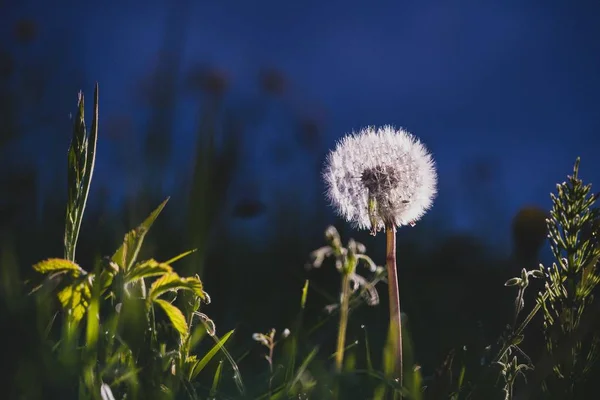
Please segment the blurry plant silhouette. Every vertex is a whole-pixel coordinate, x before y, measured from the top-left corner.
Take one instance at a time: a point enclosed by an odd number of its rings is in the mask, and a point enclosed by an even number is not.
[[[288,84],[283,74],[277,70],[273,68],[265,68],[260,71],[259,76],[261,87],[265,92],[275,95],[280,95],[284,94],[287,88]]]
[[[36,22],[32,20],[26,19],[22,19],[17,22],[14,27],[14,35],[17,40],[22,44],[28,44],[33,41],[36,37],[38,33],[38,28]]]
[[[527,206],[520,209],[513,219],[512,224],[514,255],[521,267],[530,268],[534,267],[537,263],[540,250],[546,240],[548,231],[546,225],[547,212],[538,207],[532,206]]]
[[[208,250],[209,238],[212,232],[215,219],[222,207],[227,189],[239,155],[239,144],[237,139],[240,128],[239,123],[234,115],[229,114],[224,126],[219,126],[219,117],[223,110],[222,100],[227,87],[227,81],[225,75],[220,70],[198,67],[191,71],[188,80],[192,89],[199,90],[204,94],[199,112],[200,118],[189,199],[188,208],[187,231],[190,243],[198,248],[198,252],[190,257],[185,267],[187,271],[203,275]]]

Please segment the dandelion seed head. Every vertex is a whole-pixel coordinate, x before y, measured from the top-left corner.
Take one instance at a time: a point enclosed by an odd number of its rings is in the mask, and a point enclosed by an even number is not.
[[[384,229],[387,223],[397,226],[407,225],[419,220],[430,207],[437,192],[437,176],[433,159],[423,144],[411,133],[388,125],[379,128],[367,127],[346,136],[339,141],[333,151],[329,153],[323,174],[327,189],[326,195],[338,214],[351,223],[355,228],[377,230]],[[370,213],[369,208],[370,201],[376,205],[376,211]]]

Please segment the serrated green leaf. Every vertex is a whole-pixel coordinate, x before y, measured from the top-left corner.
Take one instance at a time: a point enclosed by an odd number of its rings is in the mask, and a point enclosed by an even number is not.
[[[172,268],[169,264],[165,263],[160,263],[153,259],[152,259],[136,264],[133,268],[127,271],[125,281],[127,283],[131,283],[143,278],[158,276],[166,274],[173,272]]]
[[[81,275],[87,273],[79,265],[74,262],[64,259],[56,258],[52,258],[40,262],[34,265],[33,268],[37,272],[45,274],[52,273],[70,273],[73,277],[77,277]]]
[[[225,344],[229,339],[234,332],[234,330],[231,330],[222,337],[201,360],[197,362],[191,370],[189,378],[190,381],[196,377],[205,367]]]
[[[91,299],[91,293],[89,285],[86,280],[68,286],[61,290],[57,295],[60,302],[63,307],[75,322],[79,322],[84,316]]]
[[[144,240],[145,236],[154,222],[165,206],[169,199],[168,197],[136,228],[127,233],[122,244],[114,254],[111,260],[118,264],[123,270],[128,271],[136,261],[138,255]]]
[[[206,299],[206,295],[203,290],[202,282],[196,277],[181,278],[176,272],[170,272],[172,273],[165,274],[159,278],[151,285],[148,298],[152,300],[157,298],[168,291],[189,290],[193,292],[202,299]]]
[[[188,334],[188,329],[186,321],[184,316],[180,309],[173,305],[167,301],[160,299],[155,299],[154,303],[158,304],[165,312],[169,318],[173,326],[181,335],[183,337]]]

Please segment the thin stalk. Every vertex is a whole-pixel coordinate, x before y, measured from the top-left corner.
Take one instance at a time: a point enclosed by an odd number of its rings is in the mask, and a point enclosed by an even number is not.
[[[335,355],[336,365],[336,371],[341,374],[343,364],[345,345],[348,318],[349,314],[350,284],[350,274],[347,272],[343,272],[342,277],[341,295],[340,314],[340,319],[338,332],[336,356]]]
[[[390,224],[386,228],[386,264],[388,276],[389,303],[390,321],[390,328],[395,351],[396,371],[399,384],[403,385],[403,363],[402,340],[402,330],[399,293],[398,278],[396,266],[396,230],[395,226]]]
[[[531,311],[519,326],[516,330],[513,331],[512,337],[516,337],[522,334],[524,330],[534,317],[541,308],[540,303],[537,303]],[[513,344],[511,341],[507,340],[502,346],[496,357],[494,359],[492,363],[500,361],[504,356],[507,351]],[[548,297],[548,293],[546,292],[541,296],[541,301],[545,301]]]

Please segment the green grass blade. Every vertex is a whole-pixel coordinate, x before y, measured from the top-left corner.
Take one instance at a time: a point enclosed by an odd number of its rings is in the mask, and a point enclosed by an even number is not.
[[[167,264],[172,264],[187,256],[196,252],[197,250],[198,249],[194,249],[187,251],[176,256],[163,263]]]
[[[373,371],[372,359],[371,357],[370,346],[366,326],[363,325],[362,327],[364,331],[365,343],[365,353],[368,371]]]
[[[317,345],[305,358],[298,369],[294,378],[290,383],[288,387],[288,391],[291,391],[295,385],[299,382],[302,376],[310,364],[317,354],[319,349]]]
[[[202,359],[197,362],[192,369],[190,373],[189,379],[190,381],[196,377],[206,366],[229,339],[234,332],[234,330],[232,330],[227,333],[219,340],[217,342],[208,352]]]
[[[213,378],[213,381],[210,392],[210,397],[212,397],[216,396],[220,382],[221,378],[223,363],[223,361],[220,361],[218,366],[215,372],[215,374]]]
[[[99,314],[100,310],[99,299],[99,293],[95,290],[96,293],[93,294],[90,304],[88,307],[86,322],[87,320],[86,329],[86,348],[89,350],[95,349],[98,340],[100,327],[99,322],[100,317]]]

